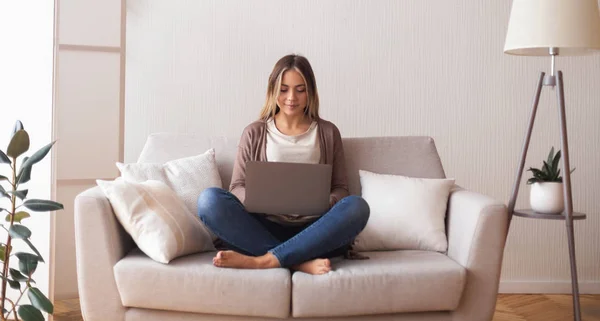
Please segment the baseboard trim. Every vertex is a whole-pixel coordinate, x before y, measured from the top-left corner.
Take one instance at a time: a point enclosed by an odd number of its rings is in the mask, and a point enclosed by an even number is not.
[[[557,282],[543,281],[501,281],[499,285],[499,293],[539,294],[571,294],[572,291],[570,282],[565,282],[561,281]],[[580,294],[600,294],[600,282],[593,281],[591,282],[579,282],[579,290]]]

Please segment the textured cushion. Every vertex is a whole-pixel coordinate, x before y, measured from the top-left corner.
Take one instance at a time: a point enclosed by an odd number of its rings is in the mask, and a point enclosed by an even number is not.
[[[151,260],[136,249],[115,265],[114,272],[118,289],[124,306],[162,310],[202,313],[262,317],[288,317],[290,312],[291,279],[289,270],[283,269],[252,270],[217,268],[212,263],[214,252],[191,255],[174,260],[168,265],[159,264]]]
[[[183,203],[167,185],[159,181],[148,180],[142,183],[129,182],[119,178],[114,181],[107,181],[97,180],[98,184],[110,202],[119,221],[123,227],[131,236],[141,250],[154,260],[165,264],[177,257],[185,255],[214,249],[210,235],[202,223],[191,213],[187,209]]]
[[[359,169],[373,172],[424,178],[446,178],[433,138],[424,136],[399,136],[397,137],[367,137],[343,138],[349,189],[350,193],[354,195],[360,195],[361,189],[359,175]]]
[[[427,311],[446,311],[455,309],[459,303],[466,279],[466,270],[457,263],[443,254],[435,252],[419,251],[390,251],[388,252],[368,252],[369,260],[346,260],[333,264],[333,271],[325,275],[315,276],[298,272],[293,274],[292,308],[294,317],[327,317]]]
[[[229,186],[233,169],[233,164],[237,154],[237,148],[240,137],[223,137],[221,136],[209,137],[205,135],[172,133],[156,133],[148,136],[147,140],[139,157],[136,163],[164,163],[175,159],[188,157],[200,154],[209,149],[215,149],[215,157],[218,167],[218,171],[221,178],[223,188],[228,188]]]
[[[215,149],[210,149],[202,154],[194,156],[172,160],[165,163],[131,163],[129,164],[117,163],[117,166],[120,171],[123,178],[129,181],[138,182],[142,182],[148,180],[158,180],[163,182],[169,186],[182,199],[189,211],[195,214],[197,213],[197,201],[198,197],[203,190],[210,187],[222,187],[221,181],[215,160]]]
[[[445,217],[449,193],[454,184],[454,179],[434,179],[414,178],[398,175],[379,174],[361,170],[359,172],[362,189],[362,196],[369,205],[371,211],[369,220],[365,228],[357,237],[355,243],[355,249],[359,251],[388,250],[427,250],[445,252],[447,248],[447,240],[445,230]]]

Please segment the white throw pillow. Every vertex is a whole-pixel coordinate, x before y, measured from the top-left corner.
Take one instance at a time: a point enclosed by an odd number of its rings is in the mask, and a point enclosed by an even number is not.
[[[125,180],[133,182],[143,182],[147,180],[155,180],[162,181],[174,191],[183,201],[190,212],[197,216],[197,200],[203,190],[210,187],[215,187],[222,188],[222,184],[221,179],[215,159],[215,151],[211,148],[204,153],[196,156],[188,157],[169,161],[163,164],[149,163],[132,163],[128,164],[116,163],[121,175]]]
[[[433,179],[415,178],[397,175],[380,174],[359,170],[362,196],[369,205],[370,209],[370,218],[365,228],[357,237],[353,248],[359,251],[390,250],[426,250],[442,252],[447,251],[447,239],[445,231],[445,217],[449,193],[455,181],[454,179]]]
[[[214,250],[213,244],[210,235],[198,218],[187,209],[185,205],[167,185],[160,181],[150,180],[140,183],[129,182],[121,178],[111,181],[96,180],[98,184],[110,202],[117,218],[126,231],[130,234],[137,246],[147,255],[155,261],[167,264],[173,259],[188,254]]]

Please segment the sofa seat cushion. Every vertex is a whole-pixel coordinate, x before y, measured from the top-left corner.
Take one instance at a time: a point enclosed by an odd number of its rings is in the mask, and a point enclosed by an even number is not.
[[[139,250],[135,249],[114,266],[114,275],[123,306],[130,307],[187,312],[262,317],[275,317],[284,318],[290,315],[291,276],[288,269],[248,270],[218,268],[212,265],[212,259],[217,252],[208,252],[177,258],[166,265],[153,261]]]
[[[294,317],[329,317],[431,311],[452,311],[458,306],[466,280],[466,269],[442,253],[412,250],[411,251],[365,252],[370,260],[345,260],[332,264],[333,269],[329,274],[315,276],[299,272],[294,273],[292,277],[292,313]]]

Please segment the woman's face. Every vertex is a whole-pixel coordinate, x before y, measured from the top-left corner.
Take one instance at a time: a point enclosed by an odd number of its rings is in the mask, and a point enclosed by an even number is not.
[[[277,99],[277,103],[281,112],[285,113],[288,116],[296,116],[304,114],[304,109],[307,104],[307,98],[306,85],[303,78],[300,73],[292,69],[284,72],[282,76],[282,81],[279,95]]]

